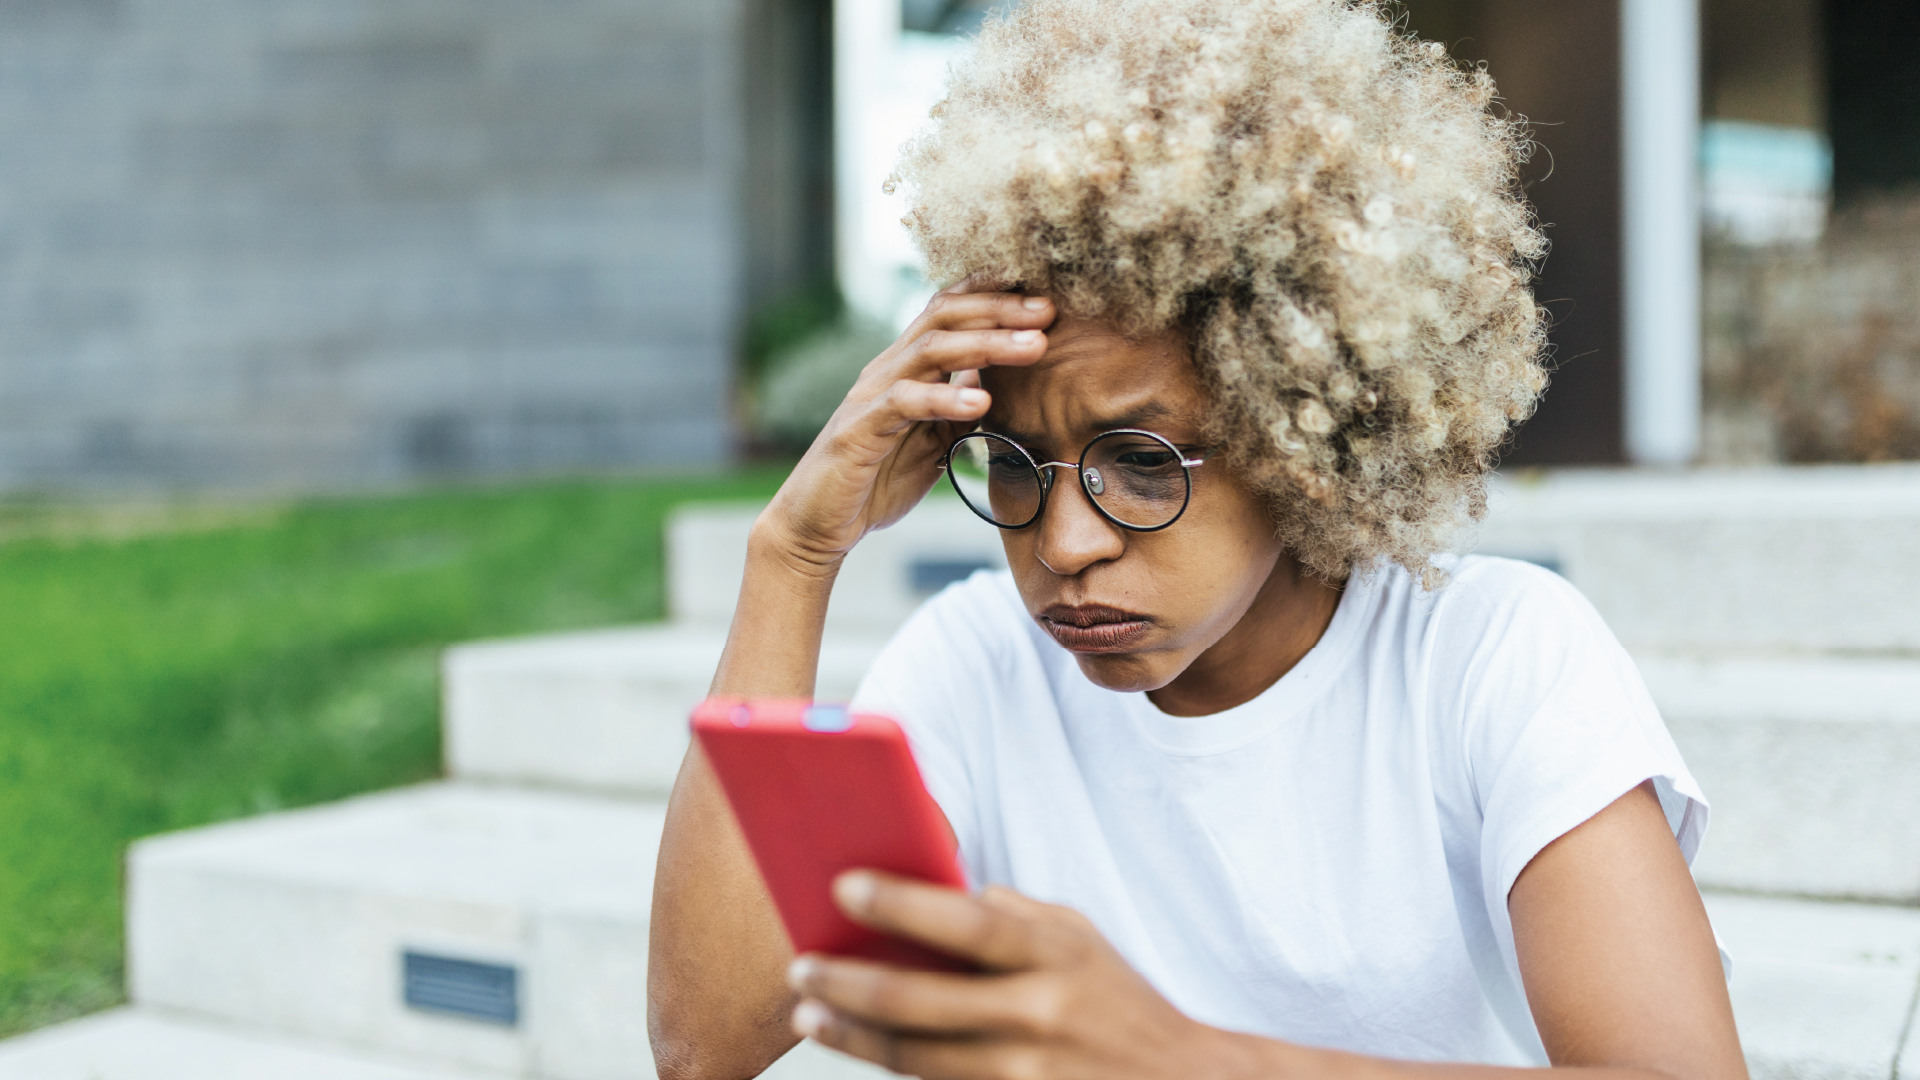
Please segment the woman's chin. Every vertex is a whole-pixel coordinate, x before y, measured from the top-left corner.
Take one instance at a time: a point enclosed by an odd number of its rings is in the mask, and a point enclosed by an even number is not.
[[[1108,653],[1092,654],[1080,653],[1075,658],[1082,673],[1097,686],[1114,692],[1141,693],[1160,689],[1176,678],[1185,667],[1166,654],[1126,653]]]

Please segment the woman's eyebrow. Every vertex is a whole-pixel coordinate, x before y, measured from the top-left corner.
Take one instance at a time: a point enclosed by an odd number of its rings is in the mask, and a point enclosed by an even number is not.
[[[1156,402],[1149,402],[1123,413],[1095,419],[1085,425],[1090,434],[1129,428],[1146,428],[1154,422],[1166,419],[1173,411],[1166,406]],[[988,429],[1018,444],[1030,447],[1047,441],[1045,435],[1017,430],[1007,426],[995,426]]]
[[[1148,402],[1128,412],[1094,421],[1093,427],[1100,431],[1104,431],[1125,428],[1143,428],[1155,421],[1167,418],[1172,411],[1166,406],[1157,402]]]

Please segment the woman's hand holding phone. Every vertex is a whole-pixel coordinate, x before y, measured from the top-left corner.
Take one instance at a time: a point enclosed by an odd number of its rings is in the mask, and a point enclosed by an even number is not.
[[[991,886],[978,896],[867,871],[850,871],[835,880],[834,898],[850,920],[978,963],[980,975],[912,971],[857,960],[812,954],[796,958],[789,970],[789,986],[802,998],[793,1013],[794,1031],[834,1048],[924,1080],[1000,1080],[1004,1078],[1146,1078],[1260,1075],[1277,1044],[1224,1032],[1188,1018],[1150,986],[1080,913]]]

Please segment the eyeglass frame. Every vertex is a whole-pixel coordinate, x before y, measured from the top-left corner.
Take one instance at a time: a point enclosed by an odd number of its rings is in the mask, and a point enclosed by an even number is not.
[[[1143,429],[1119,428],[1098,433],[1083,447],[1078,463],[1058,461],[1038,462],[1027,448],[1005,434],[979,429],[962,434],[951,443],[939,466],[962,501],[977,516],[1000,529],[1014,531],[1031,527],[1044,516],[1054,481],[1050,470],[1055,467],[1071,468],[1090,504],[1110,523],[1128,531],[1146,533],[1162,531],[1176,523],[1190,506],[1193,492],[1192,470],[1207,462],[1208,448],[1202,448],[1197,456],[1191,456],[1171,440],[1157,433]],[[1138,526],[1120,520],[1102,506],[1098,497],[1091,489],[1086,478],[1086,457],[1094,444],[1116,434],[1144,436],[1160,443],[1172,451],[1183,470],[1185,490],[1181,507],[1164,523],[1154,526]],[[1034,515],[1018,526],[1000,523],[979,510],[960,488],[952,467],[953,454],[964,441],[977,436],[989,436],[1017,449],[1041,479],[1039,500]]]

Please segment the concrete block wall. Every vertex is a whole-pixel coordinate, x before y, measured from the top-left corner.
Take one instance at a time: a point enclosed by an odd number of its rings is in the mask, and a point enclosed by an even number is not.
[[[718,460],[727,450],[726,392],[740,307],[741,0],[69,0],[0,5],[0,479],[0,488],[111,484],[328,485],[433,475]]]

